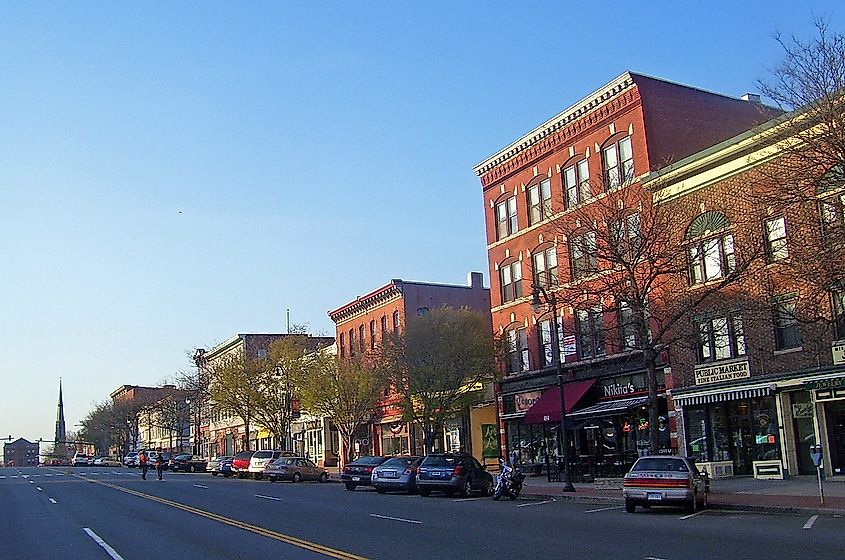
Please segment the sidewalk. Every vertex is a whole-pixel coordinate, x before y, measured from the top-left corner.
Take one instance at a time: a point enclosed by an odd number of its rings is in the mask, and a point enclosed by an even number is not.
[[[824,481],[825,503],[820,506],[817,478],[801,476],[786,480],[757,480],[750,477],[740,477],[712,480],[709,498],[709,508],[722,509],[773,512],[804,512],[838,514],[845,515],[845,478],[830,478]],[[545,477],[527,477],[522,494],[588,501],[622,503],[622,493],[621,488],[598,487],[591,483],[575,484],[576,493],[563,492],[559,482],[548,482]]]

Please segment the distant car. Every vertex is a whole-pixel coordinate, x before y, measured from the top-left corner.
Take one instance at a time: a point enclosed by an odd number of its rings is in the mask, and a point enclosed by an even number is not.
[[[352,491],[358,486],[372,486],[372,473],[375,468],[391,458],[387,456],[364,456],[358,458],[344,466],[341,473],[341,480],[345,485],[346,489]]]
[[[66,459],[58,458],[54,458],[49,460],[49,466],[67,466],[71,463]]]
[[[252,456],[256,452],[252,451],[242,451],[235,454],[232,464],[232,472],[236,474],[240,478],[246,478],[249,474],[248,470]]]
[[[233,473],[233,463],[234,457],[230,456],[223,456],[219,461],[218,472],[225,478],[230,477]]]
[[[115,457],[102,456],[94,459],[93,466],[116,467],[121,466],[121,462]]]
[[[73,466],[89,466],[89,455],[81,453],[76,453],[73,458],[71,464]]]
[[[670,505],[683,506],[692,512],[706,507],[709,491],[709,478],[705,471],[699,471],[693,459],[677,456],[645,456],[638,459],[623,480],[623,497],[625,501],[625,508],[628,513],[633,513],[638,505],[648,508],[652,506]]]
[[[326,482],[329,478],[329,473],[325,468],[317,466],[314,462],[307,458],[301,457],[281,457],[268,462],[265,467],[264,474],[272,483],[278,480],[290,480],[296,483],[305,480],[315,480],[321,482]]]
[[[437,453],[426,456],[419,466],[417,476],[417,487],[420,495],[426,497],[433,491],[441,491],[449,495],[459,492],[461,496],[467,497],[470,493],[477,491],[484,495],[491,495],[494,485],[494,479],[472,455],[461,453]]]
[[[130,452],[124,457],[123,462],[124,465],[131,468],[134,468],[138,466],[138,452]]]
[[[416,480],[417,470],[423,458],[419,456],[398,456],[390,459],[378,466],[373,471],[371,480],[373,485],[380,494],[393,490],[404,491],[410,493],[416,492],[417,488]]]
[[[295,456],[293,452],[281,450],[261,450],[254,452],[251,458],[247,470],[256,480],[262,479],[265,467],[269,462],[284,456]]]
[[[169,461],[169,469],[175,472],[179,471],[190,472],[206,472],[208,461],[198,456],[186,453],[173,456]]]
[[[221,456],[217,457],[214,457],[209,460],[207,465],[207,469],[213,476],[217,476],[220,472],[220,465],[221,461],[225,460],[229,460],[230,464],[233,456]]]

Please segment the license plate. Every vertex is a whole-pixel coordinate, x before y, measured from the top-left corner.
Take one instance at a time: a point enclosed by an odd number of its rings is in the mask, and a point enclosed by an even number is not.
[[[399,474],[395,471],[382,471],[381,476],[384,478],[397,478]]]
[[[439,471],[432,471],[431,474],[432,477],[439,477],[443,474]]]
[[[361,480],[361,478],[356,476],[357,477],[352,477],[352,481],[357,482]]]
[[[660,501],[663,499],[663,495],[660,493],[647,493],[647,499],[650,501]]]

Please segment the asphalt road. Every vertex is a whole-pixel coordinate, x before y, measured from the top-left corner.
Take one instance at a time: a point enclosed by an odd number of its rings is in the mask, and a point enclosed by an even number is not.
[[[216,478],[206,474],[165,473],[164,481],[141,480],[137,468],[0,468],[0,560],[63,558],[116,560],[225,559],[401,559],[408,558],[439,559],[646,559],[687,560],[725,558],[838,559],[845,557],[845,518],[709,511],[691,516],[682,510],[656,509],[630,514],[610,504],[529,499],[494,502],[488,498],[461,499],[437,496],[380,495],[366,488],[350,492],[337,483],[286,483]]]

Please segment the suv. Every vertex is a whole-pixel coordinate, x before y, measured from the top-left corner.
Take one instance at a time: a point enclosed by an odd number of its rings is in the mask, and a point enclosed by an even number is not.
[[[417,476],[417,488],[421,496],[427,496],[433,491],[444,491],[448,496],[458,492],[465,497],[474,491],[478,491],[485,495],[491,495],[494,485],[494,479],[474,457],[468,454],[460,453],[437,453],[426,456],[419,466]]]
[[[71,464],[73,466],[89,466],[89,455],[82,453],[76,453],[73,458]]]
[[[248,473],[252,474],[255,479],[258,480],[262,478],[266,466],[269,462],[284,456],[290,457],[295,455],[293,452],[281,450],[260,450],[253,453],[247,469]]]

